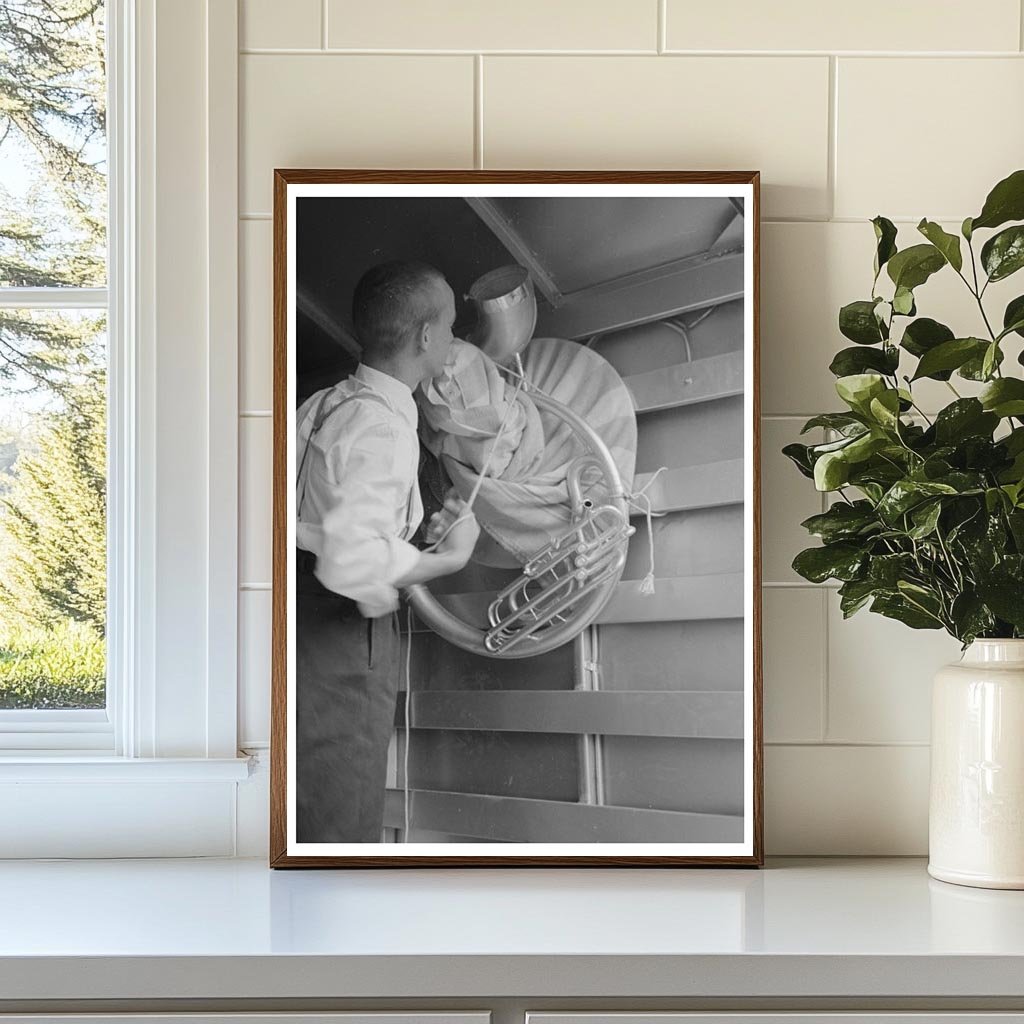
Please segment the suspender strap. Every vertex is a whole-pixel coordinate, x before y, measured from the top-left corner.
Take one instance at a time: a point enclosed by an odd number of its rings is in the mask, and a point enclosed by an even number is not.
[[[325,409],[326,401],[334,388],[329,388],[324,390],[316,407],[310,432],[306,441],[297,474],[300,491],[297,497],[296,508],[296,518],[300,518],[302,503],[305,496],[307,478],[304,473],[311,443],[326,421],[344,404],[351,399],[358,397],[368,397],[390,409],[386,401],[369,389],[361,390],[353,394],[342,396],[337,403],[329,409]]]

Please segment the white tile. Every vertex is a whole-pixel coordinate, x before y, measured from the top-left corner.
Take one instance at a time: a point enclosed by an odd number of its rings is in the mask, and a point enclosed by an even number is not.
[[[813,742],[822,740],[822,700],[825,665],[825,589],[809,588],[766,588],[762,593],[763,625],[764,734],[766,742]]]
[[[913,630],[899,622],[863,609],[848,620],[843,620],[837,595],[831,594],[828,603],[828,740],[833,741],[888,743],[928,742],[930,734],[930,698],[933,675],[944,665],[960,659],[960,643],[943,631]]]
[[[1016,51],[1018,47],[1019,8],[1017,0],[987,0],[981,6],[957,3],[936,3],[932,0],[906,0],[898,5],[885,0],[863,0],[855,5],[829,4],[825,12],[818,0],[786,0],[768,5],[753,4],[748,0],[718,0],[714,3],[696,3],[691,0],[668,0],[666,14],[667,44],[669,50],[715,50],[946,51]]]
[[[473,138],[474,78],[472,57],[245,55],[240,60],[241,208],[244,213],[271,212],[274,168],[329,167],[455,168],[473,166]]]
[[[477,0],[446,0],[441,17],[437,5],[417,0],[330,0],[328,12],[329,45],[333,48],[476,50],[657,50],[658,0],[560,0],[556,5],[544,0],[523,0],[481,3]]]
[[[1024,60],[1010,59],[910,58],[905,59],[848,58],[838,60],[836,216],[871,217],[881,211],[890,217],[960,221],[979,212],[986,194],[997,181],[1021,166],[1021,155],[1024,150]],[[887,132],[888,115],[898,111],[901,127]]]
[[[272,407],[273,355],[273,253],[272,249],[273,229],[271,221],[241,221],[240,226],[240,249],[239,362],[240,382],[239,407],[241,411],[269,411]]]
[[[875,238],[870,222],[858,223],[769,223],[762,226],[762,276],[761,369],[762,411],[768,415],[809,415],[842,408],[828,366],[836,352],[852,345],[838,330],[838,309],[850,302],[871,297]],[[950,268],[945,268],[916,290],[918,314],[946,324],[958,336],[988,336],[974,297]],[[921,380],[912,387],[922,409],[932,413],[955,399],[945,383]],[[1011,278],[990,287],[985,297],[986,313],[993,324],[1001,319],[1004,306],[1019,293],[1020,286]],[[913,224],[900,224],[897,242],[903,248],[925,241]],[[962,396],[977,393],[979,385],[955,377],[954,385]],[[1006,345],[1007,358],[1014,359],[1022,343],[1016,337]],[[891,284],[883,271],[878,294],[891,295]],[[909,373],[917,362],[907,355],[900,372]],[[907,321],[901,318],[893,338],[899,338]],[[944,223],[946,231],[958,231],[960,224]]]
[[[927,854],[928,828],[929,749],[925,747],[849,747],[812,745],[808,746],[767,746],[765,752],[765,844],[768,855],[892,855],[919,856]]]
[[[240,503],[239,507],[240,579],[241,584],[265,584],[272,580],[272,421],[270,417],[241,419],[240,428]]]
[[[268,743],[270,736],[272,593],[268,590],[239,592],[239,744],[241,748]]]
[[[826,57],[801,58],[581,57],[496,57],[484,59],[484,159],[487,167],[527,168],[754,169],[761,171],[763,211],[770,216],[825,216],[828,208],[827,183],[828,65]]]
[[[239,14],[240,45],[244,48],[258,48],[319,49],[321,45],[321,0],[288,0],[288,4],[282,4],[280,0],[241,0]]]
[[[764,583],[805,582],[791,569],[791,562],[798,552],[818,542],[799,525],[804,519],[823,511],[822,497],[811,480],[803,476],[789,459],[781,454],[781,448],[796,440],[806,444],[820,442],[823,438],[822,431],[813,431],[802,437],[798,433],[802,424],[799,420],[777,420],[768,418],[761,421],[762,519],[762,574]]]

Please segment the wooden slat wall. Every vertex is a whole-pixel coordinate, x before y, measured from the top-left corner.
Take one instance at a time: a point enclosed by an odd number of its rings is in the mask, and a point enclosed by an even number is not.
[[[617,806],[600,806],[558,801],[514,798],[475,794],[415,790],[410,794],[416,822],[428,822],[433,830],[466,837],[509,842],[591,843],[660,842],[738,842],[742,840],[743,822],[742,816],[680,812]],[[404,810],[402,790],[392,789],[387,792],[385,808],[385,827],[401,828]]]
[[[414,840],[512,842],[739,841],[742,835],[742,651],[744,577],[741,568],[744,475],[742,421],[743,362],[736,329],[743,324],[732,303],[694,330],[685,351],[676,332],[652,324],[602,336],[596,344],[626,380],[638,406],[639,448],[635,490],[647,484],[660,464],[669,465],[649,489],[656,520],[655,557],[661,567],[652,596],[640,593],[639,579],[649,558],[645,525],[639,517],[625,575],[592,632],[589,646],[569,645],[544,657],[511,663],[467,656],[414,623],[413,648],[411,774]],[[438,599],[468,620],[483,625],[487,602],[501,576],[477,567],[445,580]],[[588,332],[605,330],[613,320],[645,321],[639,305],[611,316],[606,295],[585,307],[573,303],[559,311],[560,320]],[[399,772],[388,800],[388,826],[399,830],[403,816]],[[731,267],[689,279],[709,286]],[[653,282],[639,282],[633,298],[652,293]],[[640,346],[628,341],[631,331],[643,334]],[[575,665],[565,657],[575,649]]]
[[[673,692],[529,691],[495,692],[458,690],[414,693],[411,714],[417,729],[521,732],[737,739],[742,737],[742,694],[738,692],[703,691]],[[395,722],[400,725],[402,709],[398,709]]]
[[[637,413],[642,413],[703,403],[742,394],[744,369],[742,352],[730,352],[722,355],[666,366],[657,370],[625,377],[625,382],[633,397]]]

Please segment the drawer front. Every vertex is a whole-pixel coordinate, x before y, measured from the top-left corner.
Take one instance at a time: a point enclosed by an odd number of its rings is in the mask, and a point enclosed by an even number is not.
[[[357,1011],[329,1013],[259,1013],[241,1014],[209,1013],[127,1014],[71,1014],[7,1015],[0,1013],[0,1024],[490,1024],[491,1016],[489,1012],[466,1011],[394,1012]]]
[[[650,1012],[646,1013],[534,1012],[527,1013],[526,1024],[1024,1024],[1024,1014],[993,1012],[982,1013],[933,1011],[928,1013],[846,1012],[716,1013],[696,1013]]]

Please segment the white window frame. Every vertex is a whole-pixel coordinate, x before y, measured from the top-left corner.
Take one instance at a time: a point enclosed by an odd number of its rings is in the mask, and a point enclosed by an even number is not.
[[[16,712],[0,714],[0,812],[8,826],[0,832],[0,856],[231,855],[237,783],[248,776],[247,762],[237,752],[238,464],[237,224],[237,0],[107,0],[109,120],[109,289],[88,289],[94,308],[108,308],[108,711]],[[69,290],[69,296],[5,291],[3,305],[47,301],[83,309],[86,290]]]

